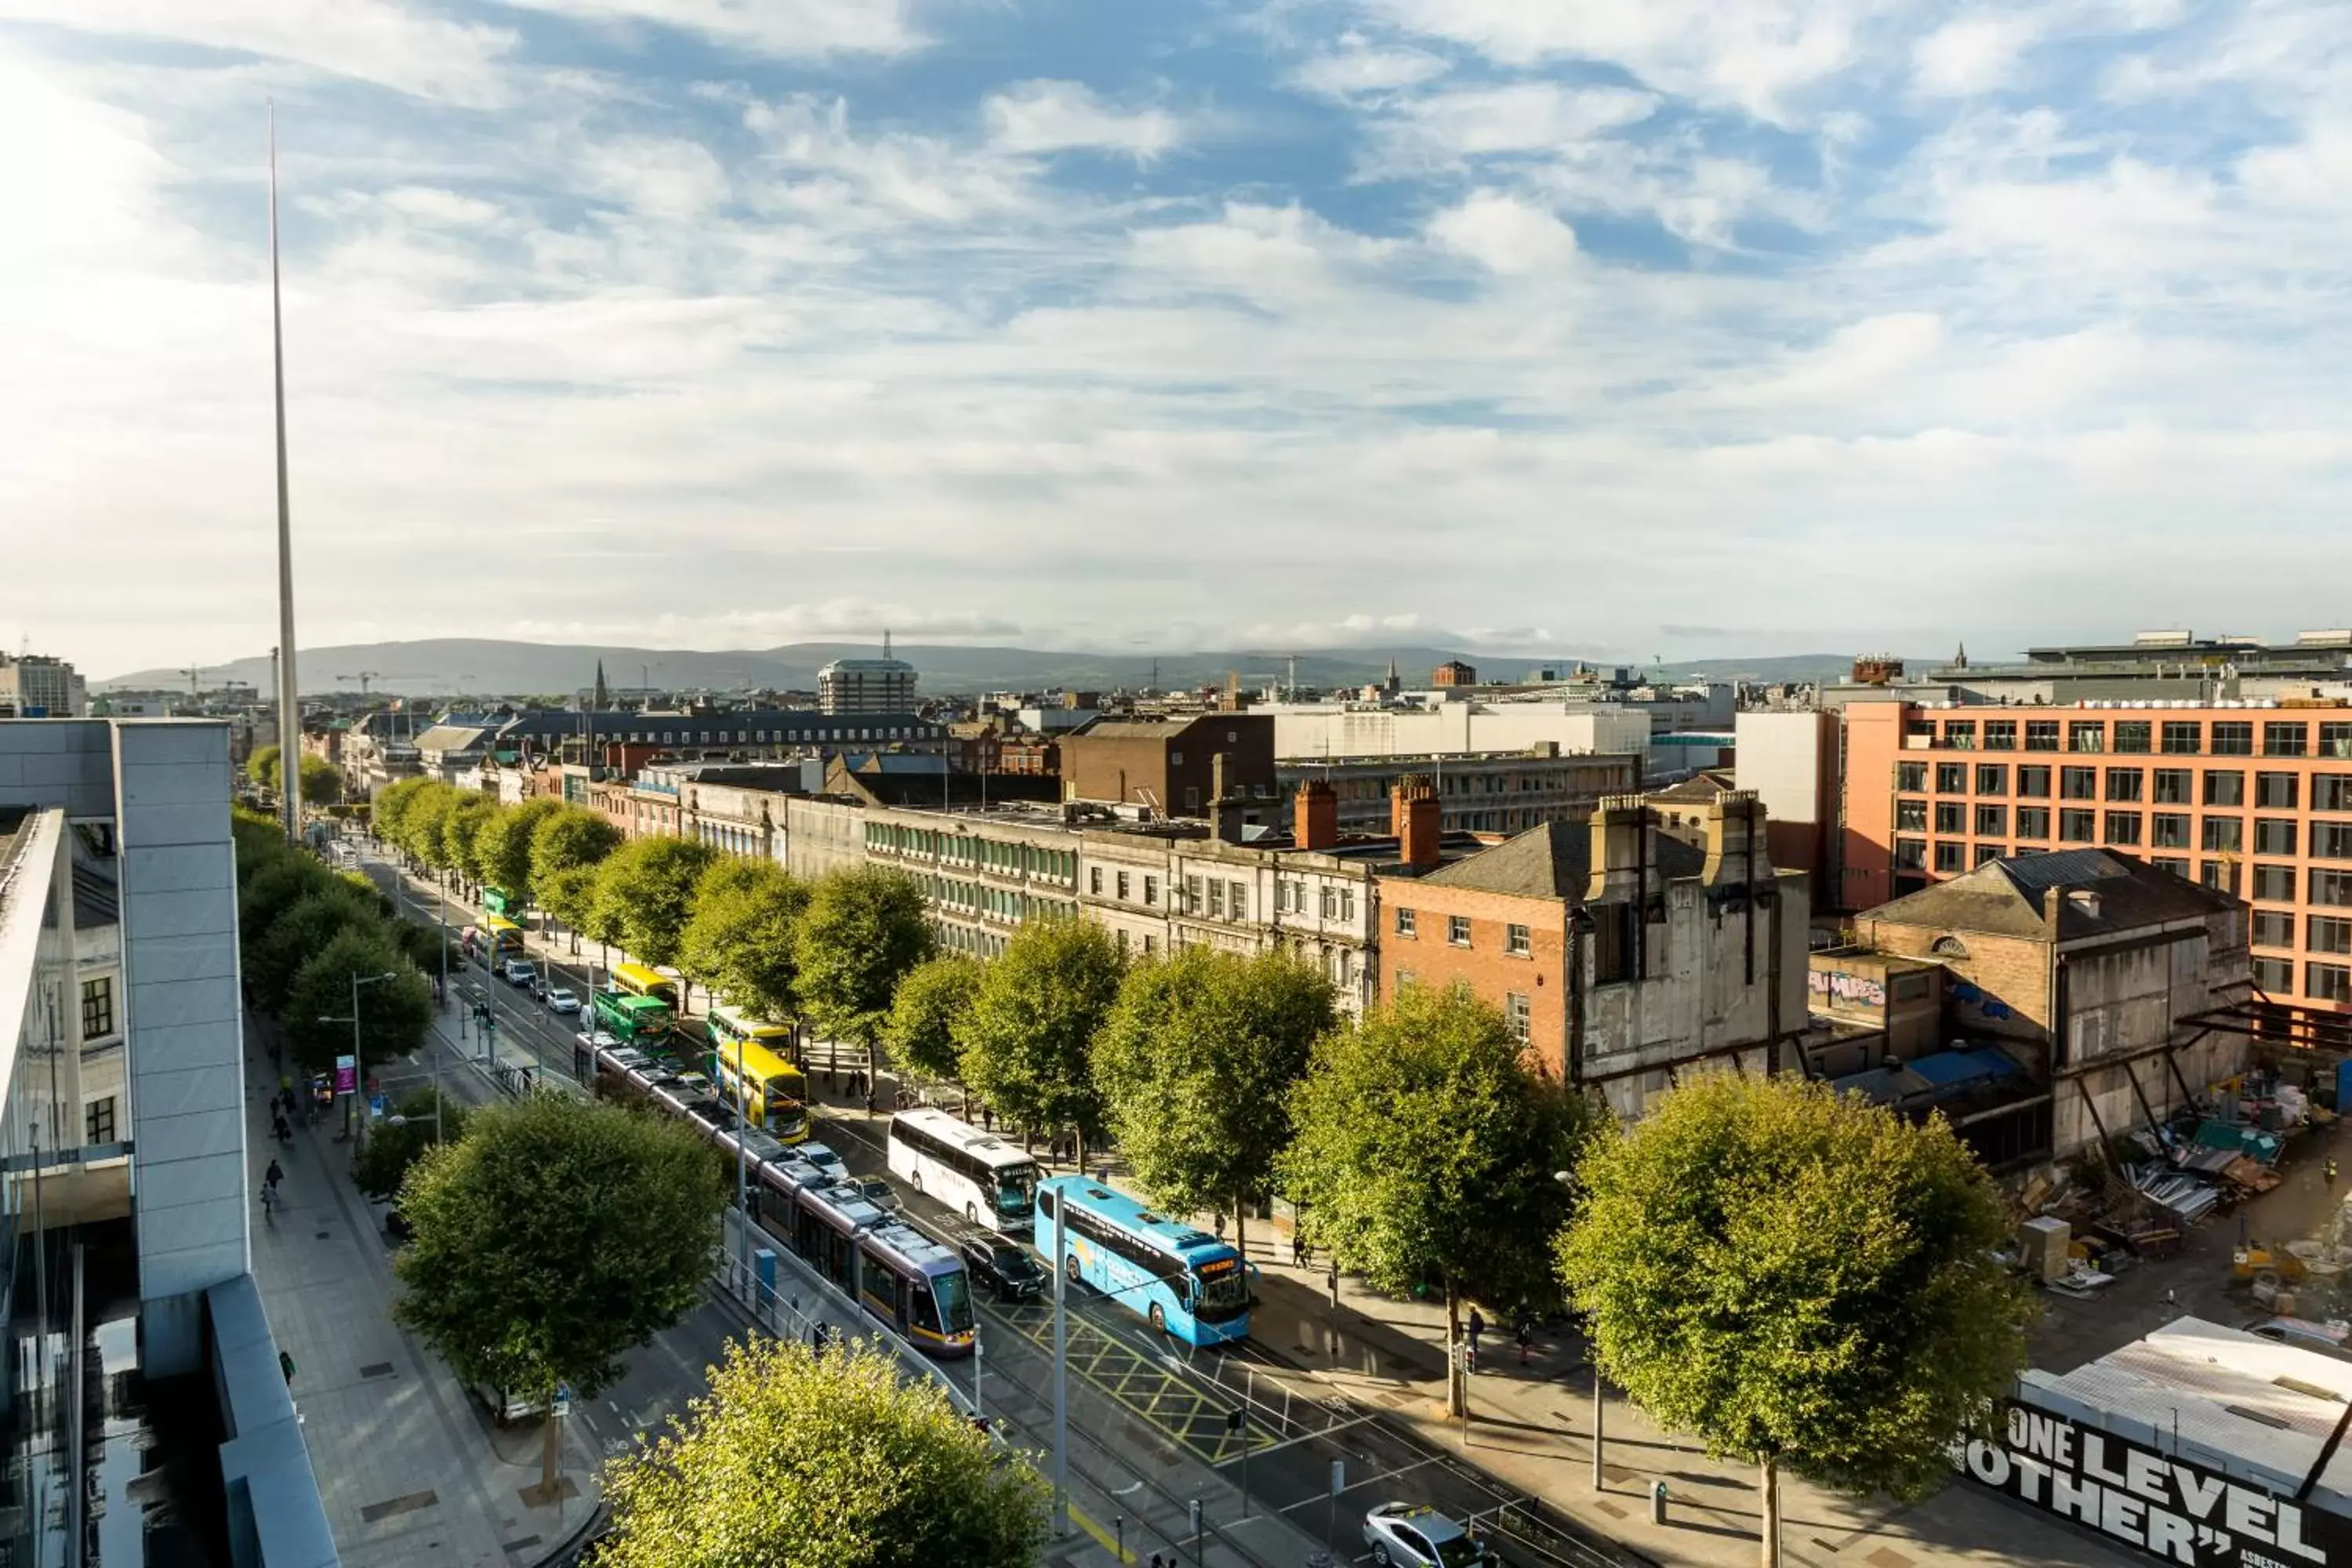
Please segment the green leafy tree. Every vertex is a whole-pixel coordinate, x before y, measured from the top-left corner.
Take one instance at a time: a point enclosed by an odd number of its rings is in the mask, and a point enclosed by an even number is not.
[[[446,877],[455,867],[445,828],[447,821],[461,801],[459,792],[438,781],[427,781],[426,786],[409,803],[400,819],[402,837],[399,846],[420,864]]]
[[[537,797],[497,809],[476,831],[476,858],[484,874],[483,881],[515,899],[528,900],[534,897],[533,871],[536,830],[562,806],[551,797]]]
[[[531,847],[531,879],[534,893],[543,909],[571,931],[572,951],[577,953],[579,937],[592,917],[597,868],[623,840],[620,833],[603,814],[567,803],[542,819],[533,831]]]
[[[400,1206],[415,1234],[394,1263],[403,1289],[394,1319],[429,1342],[466,1382],[484,1382],[544,1400],[567,1384],[576,1398],[591,1399],[620,1376],[622,1353],[674,1323],[696,1305],[717,1253],[723,1190],[709,1149],[683,1121],[635,1114],[614,1105],[542,1094],[474,1112],[463,1140],[429,1152],[410,1171],[401,1190]],[[549,1421],[541,1490],[553,1492],[558,1422]]]
[[[404,817],[422,792],[431,787],[434,782],[419,776],[394,781],[380,790],[370,803],[370,828],[376,837],[388,844],[398,845],[402,840]]]
[[[1416,987],[1318,1041],[1307,1073],[1289,1097],[1295,1140],[1277,1160],[1278,1178],[1339,1266],[1392,1293],[1435,1287],[1444,1293],[1451,1345],[1459,1345],[1461,1306],[1466,1297],[1511,1311],[1552,1294],[1549,1238],[1567,1218],[1570,1194],[1554,1175],[1570,1166],[1593,1112],[1529,1062],[1501,1014],[1462,987]],[[1457,1355],[1449,1357],[1449,1410],[1462,1415],[1465,1391]]]
[[[772,863],[723,856],[708,867],[696,889],[690,917],[680,938],[678,965],[682,973],[738,1006],[772,1022],[795,1016],[793,931],[810,899],[805,886]]]
[[[1557,1244],[1560,1276],[1584,1315],[1598,1366],[1663,1425],[1699,1436],[1712,1451],[1757,1462],[1765,1500],[1764,1563],[1777,1562],[1778,1477],[1781,1466],[1843,1490],[1918,1496],[1948,1479],[1953,1441],[1987,1433],[1996,1402],[2026,1363],[2025,1329],[2035,1310],[2031,1297],[1990,1256],[2008,1234],[2000,1200],[1990,1177],[1941,1117],[1915,1127],[1885,1110],[1794,1078],[1717,1075],[1685,1082],[1630,1131],[1596,1139],[1578,1167],[1585,1202]]]
[[[330,877],[307,896],[281,912],[243,943],[244,974],[257,1006],[273,1013],[287,1007],[296,975],[309,962],[347,933],[357,933],[393,951],[389,930],[369,898]],[[368,973],[381,973],[389,964],[379,964]]]
[[[1087,1147],[1100,1135],[1105,1105],[1091,1071],[1091,1044],[1118,996],[1125,957],[1108,931],[1088,921],[1037,918],[1018,928],[1001,954],[988,965],[963,1028],[962,1079],[997,1110],[1025,1129],[1076,1129],[1081,1171]]]
[[[440,1128],[436,1138],[435,1116],[436,1092],[430,1086],[412,1091],[393,1104],[390,1114],[372,1132],[352,1162],[352,1177],[362,1190],[379,1201],[389,1201],[398,1194],[411,1166],[438,1142],[455,1142],[463,1136],[467,1113],[465,1108],[445,1094],[440,1096]]]
[[[299,770],[302,802],[312,806],[324,806],[341,798],[342,776],[325,759],[304,753],[300,760]],[[247,766],[247,775],[262,793],[274,795],[279,792],[283,756],[279,747],[273,744],[257,748],[249,757]]]
[[[859,867],[831,872],[817,881],[794,931],[795,989],[803,1016],[820,1035],[872,1047],[878,1043],[899,981],[933,952],[934,943],[920,885],[905,873],[879,867]]]
[[[593,923],[599,931],[617,931],[619,942],[637,963],[652,965],[676,965],[697,885],[717,855],[708,845],[670,836],[652,836],[626,842],[604,861],[599,871]]]
[[[262,794],[274,795],[278,794],[281,767],[281,747],[273,743],[257,747],[249,754],[246,766],[247,777]]]
[[[460,792],[441,820],[440,828],[446,867],[462,884],[478,888],[487,879],[481,856],[483,831],[501,808],[492,797],[476,793]]]
[[[578,953],[580,935],[592,918],[598,872],[594,866],[572,866],[550,872],[534,885],[542,909],[570,931],[572,952]]]
[[[394,980],[363,987],[359,997],[360,1035],[363,1068],[372,1072],[384,1063],[412,1055],[422,1044],[431,1022],[433,1005],[429,983],[405,960],[386,928],[378,925],[348,927],[304,962],[293,974],[280,1017],[296,1060],[309,1072],[327,1072],[352,1046],[352,978],[393,973]]]
[[[1315,1041],[1335,1026],[1332,986],[1316,966],[1282,952],[1249,957],[1196,945],[1129,970],[1094,1047],[1094,1079],[1108,1102],[1110,1126],[1139,1185],[1160,1205],[1185,1214],[1213,1207],[1235,1214],[1237,1245],[1245,1242],[1246,1209],[1272,1187],[1276,1157],[1291,1142],[1290,1090],[1307,1068]]]
[[[866,1349],[820,1357],[797,1342],[730,1342],[724,1363],[709,1371],[710,1390],[656,1442],[611,1460],[604,1479],[616,1531],[598,1551],[597,1568],[746,1568],[754,1564],[824,1563],[830,1568],[898,1568],[912,1564],[954,1564],[958,1568],[1029,1568],[1045,1552],[1048,1491],[1032,1467],[1007,1462],[932,1383],[902,1379],[889,1358]]]
[[[983,964],[967,953],[950,952],[937,953],[908,972],[898,986],[880,1039],[891,1060],[923,1080],[937,1082],[957,1079],[961,1072],[961,1030],[971,1013],[984,974]]]

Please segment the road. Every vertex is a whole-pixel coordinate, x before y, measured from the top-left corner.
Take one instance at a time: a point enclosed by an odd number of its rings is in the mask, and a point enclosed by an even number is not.
[[[1139,1318],[1078,1287],[1067,1301],[1072,1489],[1087,1531],[1117,1534],[1114,1519],[1125,1517],[1125,1545],[1139,1558],[1157,1549],[1192,1554],[1188,1503],[1200,1498],[1209,1530],[1207,1558],[1265,1568],[1290,1568],[1328,1537],[1338,1561],[1364,1561],[1362,1518],[1371,1505],[1403,1499],[1490,1526],[1510,1562],[1527,1568],[1598,1568],[1644,1562],[1639,1555],[1563,1519],[1547,1518],[1453,1452],[1430,1447],[1257,1342],[1202,1352],[1155,1337]],[[591,1429],[608,1452],[701,1392],[703,1369],[744,1323],[730,1304],[710,1301],[632,1362],[627,1377],[587,1413]],[[1052,1310],[1045,1303],[982,1303],[980,1404],[1024,1447],[1048,1450],[1052,1433]],[[528,1052],[544,1072],[569,1079],[578,1020],[553,1016],[524,991],[462,963],[456,934],[477,912],[450,901],[451,989],[460,999],[488,998],[506,1047]],[[814,1105],[817,1135],[859,1175],[887,1175],[880,1121]],[[383,859],[362,857],[367,874],[415,920],[435,922],[437,897]],[[901,1193],[908,1216],[937,1233],[955,1216],[919,1194]],[[593,976],[589,963],[541,954],[553,973],[584,998]],[[974,1363],[946,1363],[948,1376],[969,1387]],[[384,1083],[396,1092],[424,1077],[415,1067]],[[456,1072],[448,1078],[488,1093],[478,1073]],[[1335,1462],[1343,1469],[1340,1495],[1331,1495]]]

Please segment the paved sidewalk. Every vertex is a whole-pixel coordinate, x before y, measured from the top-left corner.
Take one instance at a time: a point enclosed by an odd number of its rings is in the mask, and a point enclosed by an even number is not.
[[[291,1388],[336,1544],[345,1568],[527,1568],[552,1555],[587,1521],[595,1498],[593,1467],[575,1434],[567,1433],[562,1504],[531,1508],[520,1494],[539,1481],[542,1437],[537,1422],[499,1430],[440,1360],[389,1321],[396,1288],[379,1216],[348,1174],[349,1145],[335,1139],[341,1119],[296,1129],[290,1148],[271,1140],[268,1100],[278,1086],[260,1024],[248,1025],[246,1089],[250,1145],[261,1168],[275,1153],[285,1172],[283,1201],[274,1219],[258,1211],[259,1168],[256,1169],[253,1268],[276,1338],[296,1363]]]

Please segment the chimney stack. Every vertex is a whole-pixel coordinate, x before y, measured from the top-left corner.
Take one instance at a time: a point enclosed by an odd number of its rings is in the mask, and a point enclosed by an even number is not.
[[[1329,782],[1320,779],[1308,779],[1302,784],[1295,802],[1294,846],[1302,850],[1325,850],[1336,846],[1339,838],[1337,795]]]
[[[1704,820],[1706,858],[1701,879],[1708,887],[1765,883],[1772,880],[1765,826],[1766,809],[1755,791],[1747,790],[1727,791],[1708,804]]]
[[[1440,803],[1433,782],[1428,775],[1412,774],[1400,779],[1392,795],[1391,807],[1400,856],[1405,866],[1417,873],[1436,868],[1442,861]]]
[[[1591,879],[1586,898],[1590,903],[1644,898],[1652,877],[1650,832],[1658,816],[1638,794],[1602,796],[1591,820]]]
[[[1212,836],[1222,842],[1237,843],[1241,841],[1244,818],[1238,803],[1230,799],[1227,780],[1228,753],[1221,751],[1212,755],[1212,797],[1209,807]]]

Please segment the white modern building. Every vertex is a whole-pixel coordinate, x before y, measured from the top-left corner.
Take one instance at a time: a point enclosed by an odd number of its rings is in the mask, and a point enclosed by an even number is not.
[[[1645,754],[1654,731],[1650,715],[1640,708],[1620,704],[1570,706],[1550,702],[1492,702],[1462,700],[1417,708],[1366,704],[1276,704],[1252,709],[1255,713],[1271,713],[1275,722],[1275,753],[1279,762],[1308,763],[1328,760],[1397,757],[1425,758],[1452,753],[1525,752],[1548,744],[1562,754],[1591,753]]]
[[[79,717],[87,711],[86,682],[71,664],[57,658],[27,654],[15,657],[0,651],[0,717]]]
[[[912,666],[894,658],[838,658],[821,668],[818,678],[820,711],[827,715],[911,715],[916,710],[918,673]]]

